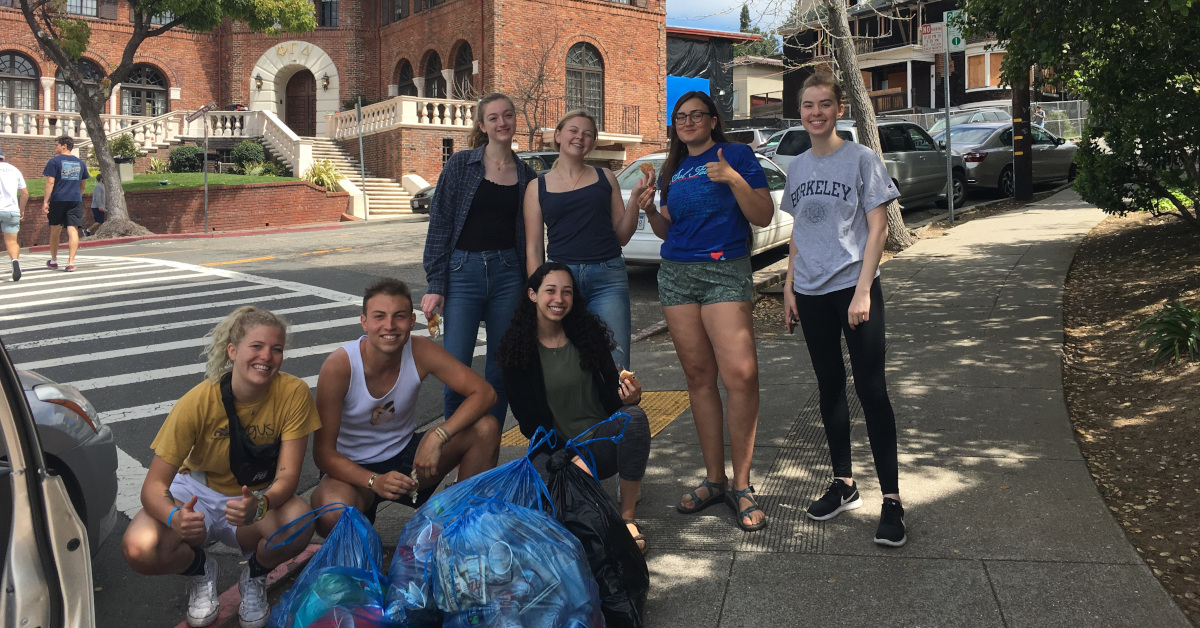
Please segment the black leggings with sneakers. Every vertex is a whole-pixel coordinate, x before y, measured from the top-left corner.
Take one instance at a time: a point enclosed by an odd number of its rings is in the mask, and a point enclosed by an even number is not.
[[[855,291],[853,287],[821,295],[804,295],[795,293],[802,330],[817,378],[820,395],[820,407],[835,477],[852,477],[849,409],[846,394],[846,376],[841,349],[841,335],[845,335],[853,373],[856,392],[862,407],[876,469],[883,494],[898,493],[897,433],[894,415],[888,395],[884,370],[885,342],[883,298],[879,278],[870,287],[871,304],[868,321],[851,330],[848,323],[848,309]]]

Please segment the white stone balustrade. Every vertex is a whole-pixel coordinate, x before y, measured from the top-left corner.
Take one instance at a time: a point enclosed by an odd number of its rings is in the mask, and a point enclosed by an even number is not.
[[[275,113],[268,111],[253,112],[261,119],[261,134],[265,143],[288,163],[292,170],[294,176],[300,176],[313,165],[312,150],[312,141],[298,136],[277,117]]]
[[[382,102],[362,107],[362,127],[364,135],[380,132],[397,126],[444,127],[470,129],[474,123],[473,117],[474,101],[434,99],[406,96],[398,96]],[[354,109],[329,115],[326,127],[327,138],[342,139],[356,136],[358,131],[357,115]]]

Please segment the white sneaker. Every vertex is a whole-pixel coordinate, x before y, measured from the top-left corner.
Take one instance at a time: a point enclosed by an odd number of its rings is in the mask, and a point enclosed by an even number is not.
[[[217,561],[211,555],[207,555],[203,575],[189,577],[188,594],[189,598],[188,607],[187,624],[194,628],[207,626],[215,621],[219,614],[219,602],[216,587],[219,570]]]
[[[239,591],[242,597],[239,609],[239,619],[242,628],[261,628],[267,624],[270,613],[270,606],[267,599],[266,584],[266,575],[255,578],[251,578],[249,574],[249,564],[243,568],[239,583]]]

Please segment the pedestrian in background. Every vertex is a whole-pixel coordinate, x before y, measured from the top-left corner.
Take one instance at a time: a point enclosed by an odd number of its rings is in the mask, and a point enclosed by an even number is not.
[[[65,135],[56,139],[56,155],[49,160],[43,172],[45,178],[45,194],[43,202],[43,212],[47,214],[50,227],[50,258],[47,262],[47,268],[58,269],[57,256],[63,226],[67,228],[69,259],[63,271],[70,272],[75,271],[74,260],[76,255],[83,218],[82,209],[82,196],[86,179],[90,177],[87,167],[81,160],[71,154],[74,146],[74,139]]]
[[[829,73],[817,73],[806,79],[801,92],[802,123],[812,140],[812,148],[789,163],[784,209],[794,215],[784,299],[786,328],[792,332],[798,319],[818,382],[821,411],[834,475],[825,495],[811,504],[807,511],[808,518],[824,521],[862,505],[851,464],[851,431],[841,339],[844,334],[854,377],[855,390],[862,408],[884,503],[874,541],[880,545],[899,547],[907,541],[898,485],[897,438],[895,419],[888,395],[885,377],[884,301],[880,285],[878,267],[888,232],[886,204],[900,195],[878,154],[860,144],[843,140],[834,131],[845,109],[842,88]]]
[[[1040,126],[1044,125],[1045,118],[1046,116],[1045,112],[1041,106],[1038,106],[1035,112],[1032,117],[1033,124]]]
[[[509,96],[494,92],[481,99],[475,109],[475,125],[468,139],[469,149],[453,154],[443,167],[431,205],[423,263],[428,285],[420,305],[427,322],[440,312],[443,318],[444,347],[459,361],[471,365],[481,320],[486,328],[485,378],[499,396],[490,413],[503,426],[508,406],[500,371],[493,356],[521,295],[525,276],[525,227],[521,214],[526,185],[536,177],[536,172],[516,155],[511,146],[516,128],[515,108]],[[451,417],[465,398],[447,386],[444,392],[444,416]]]
[[[672,113],[667,156],[660,175],[661,213],[650,206],[644,210],[655,234],[664,239],[658,276],[660,301],[686,381],[707,474],[705,481],[682,499],[676,509],[683,514],[698,512],[723,499],[735,513],[737,525],[748,532],[766,527],[765,513],[755,501],[750,472],[759,411],[758,368],[752,318],[753,290],[749,249],[750,223],[765,227],[773,220],[774,206],[763,170],[748,145],[727,142],[716,105],[706,93],[695,91],[680,96]],[[733,468],[732,485],[727,487],[724,447],[724,432],[726,412]],[[717,383],[718,374],[728,394],[725,413]]]
[[[524,200],[527,275],[531,275],[542,263],[544,258],[567,265],[574,276],[575,294],[583,297],[589,311],[599,317],[612,333],[616,344],[611,356],[618,368],[630,367],[631,322],[629,288],[622,248],[629,241],[637,227],[639,207],[653,202],[652,177],[646,176],[638,181],[627,203],[622,200],[620,188],[613,173],[606,168],[585,165],[584,160],[595,146],[597,130],[595,119],[584,110],[569,111],[558,123],[554,135],[554,148],[560,152],[549,173],[538,177],[538,184],[527,187]]]
[[[0,148],[0,231],[11,262],[12,281],[19,281],[22,273],[18,259],[20,251],[18,236],[21,218],[29,197],[25,181],[20,170],[6,161],[3,150]]]
[[[207,349],[206,379],[186,393],[174,406],[151,445],[155,453],[140,491],[142,509],[135,514],[121,541],[124,558],[136,572],[147,575],[183,575],[189,577],[187,623],[196,627],[211,625],[219,616],[218,561],[203,548],[219,542],[237,551],[244,560],[238,585],[241,598],[238,612],[241,628],[260,628],[268,622],[270,608],[265,578],[272,569],[296,556],[307,546],[314,529],[307,527],[286,543],[267,548],[267,539],[286,524],[311,511],[308,503],[296,492],[310,434],[322,426],[309,387],[303,380],[281,371],[286,337],[286,321],[269,311],[243,305],[211,330],[212,339]]]
[[[105,222],[107,213],[106,208],[106,191],[102,175],[97,173],[91,201],[91,207],[93,218],[96,224],[95,230],[99,231],[99,226]],[[88,236],[93,235],[94,231],[84,229],[84,234]]]

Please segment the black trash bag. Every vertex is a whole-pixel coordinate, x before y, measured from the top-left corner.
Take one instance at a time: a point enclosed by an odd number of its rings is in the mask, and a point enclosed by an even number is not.
[[[643,627],[643,607],[649,590],[649,573],[644,557],[628,530],[617,508],[597,480],[571,461],[577,454],[593,467],[585,432],[552,455],[548,464],[549,477],[548,488],[556,510],[556,517],[581,543],[599,588],[603,615],[607,626],[637,628]],[[619,413],[607,420],[629,421],[628,415]],[[620,435],[610,440],[620,440]]]

